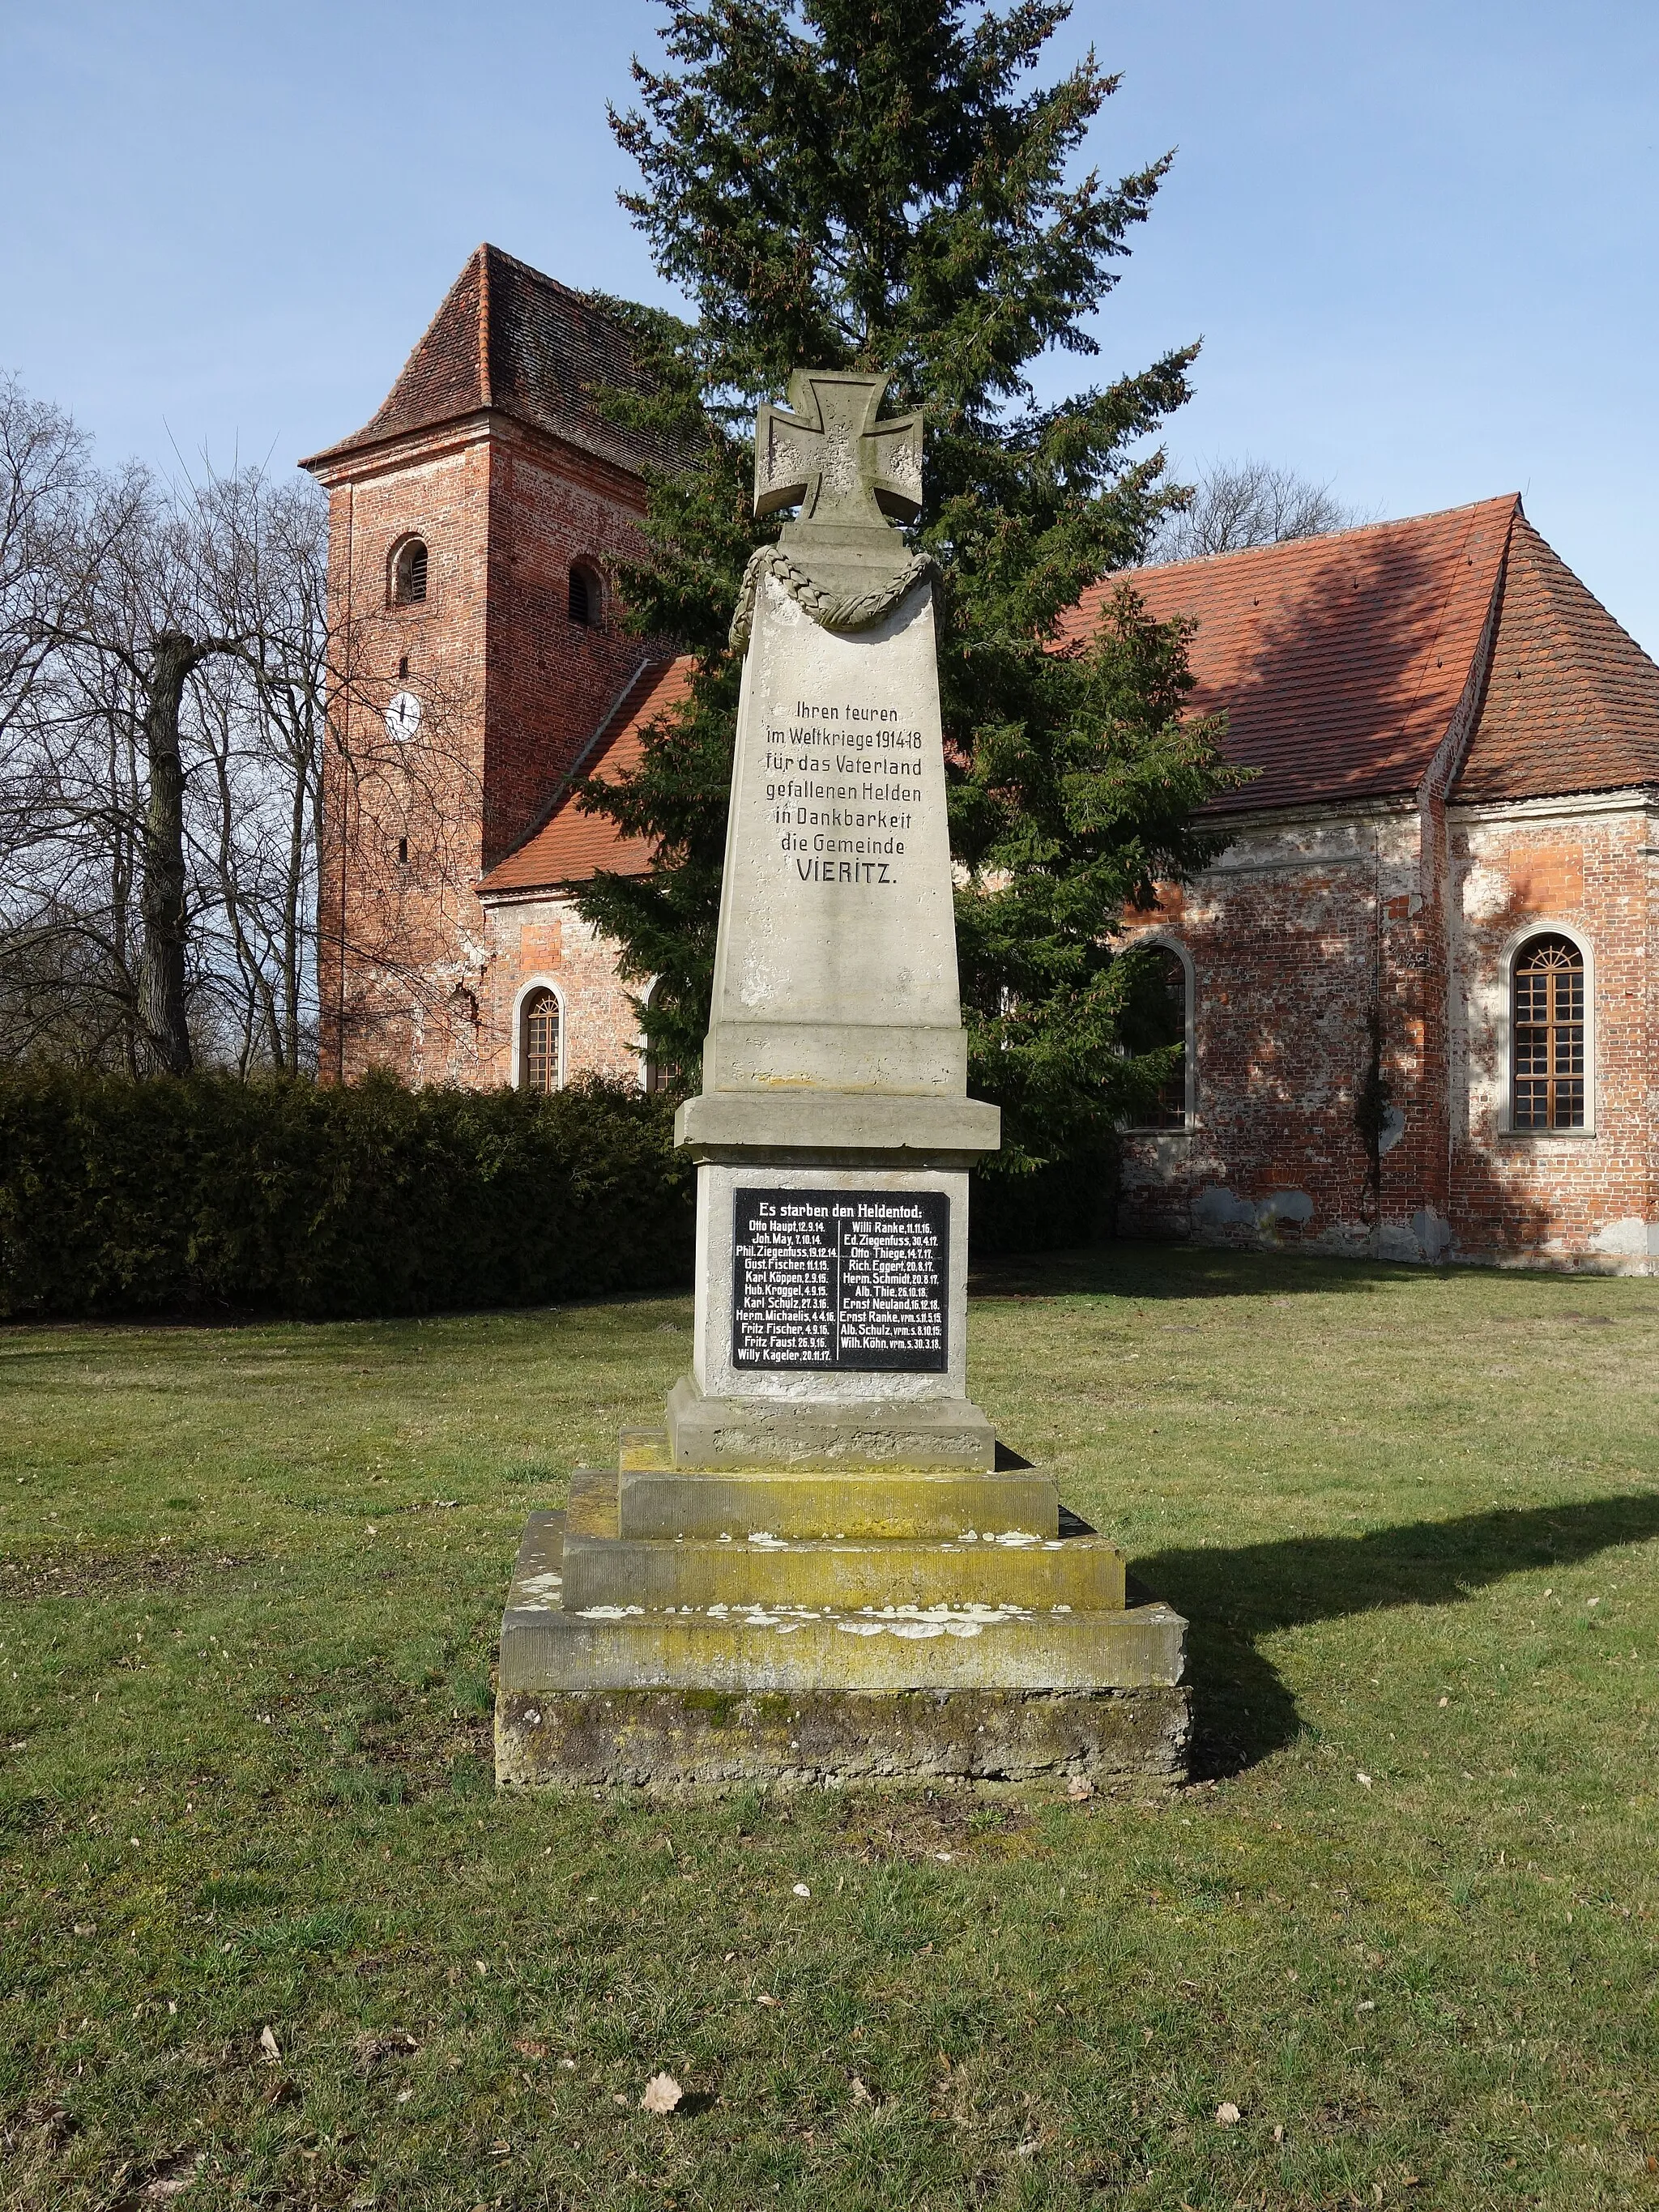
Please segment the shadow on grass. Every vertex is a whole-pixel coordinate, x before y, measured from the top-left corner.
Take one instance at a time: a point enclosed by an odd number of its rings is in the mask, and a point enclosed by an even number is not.
[[[1258,1647],[1258,1638],[1289,1627],[1397,1607],[1449,1605],[1516,1571],[1575,1564],[1606,1549],[1659,1537],[1659,1492],[1639,1492],[1593,1501],[1528,1509],[1506,1509],[1344,1537],[1308,1537],[1232,1548],[1172,1549],[1134,1563],[1135,1579],[1181,1611],[1190,1622],[1188,1652],[1196,1713],[1195,1773],[1202,1777],[1234,1774],[1290,1742],[1302,1727],[1294,1697]]]
[[[1334,1258],[1285,1253],[1228,1251],[1188,1245],[1122,1242],[1070,1250],[1021,1255],[975,1255],[970,1261],[969,1297],[976,1299],[1050,1300],[1078,1296],[1108,1295],[1146,1302],[1360,1292],[1382,1285],[1398,1287],[1404,1282],[1444,1279],[1448,1271],[1359,1258]]]

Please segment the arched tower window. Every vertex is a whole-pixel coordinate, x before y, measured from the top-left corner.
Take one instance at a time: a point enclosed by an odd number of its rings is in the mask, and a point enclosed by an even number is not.
[[[570,621],[582,626],[597,628],[602,625],[605,615],[605,585],[599,572],[591,562],[577,561],[570,568],[568,583],[568,613]]]
[[[1528,939],[1515,953],[1512,973],[1512,1072],[1513,1127],[1517,1130],[1580,1128],[1586,1124],[1586,1009],[1584,957],[1579,947],[1564,935],[1551,933]]]
[[[543,988],[532,993],[525,1002],[521,1016],[523,1028],[520,1061],[522,1087],[533,1091],[550,1092],[560,1088],[561,1047],[561,1012],[558,1000],[553,991]]]
[[[1125,1049],[1136,1055],[1170,1047],[1180,1048],[1181,1057],[1160,1088],[1155,1103],[1137,1126],[1146,1128],[1184,1129],[1188,1122],[1188,1050],[1191,1010],[1191,972],[1182,954],[1168,945],[1155,945],[1144,948],[1139,964],[1139,973],[1123,1014],[1121,1030]]]
[[[428,551],[425,542],[418,538],[404,540],[394,554],[392,568],[392,597],[395,605],[411,605],[424,602],[428,595]]]

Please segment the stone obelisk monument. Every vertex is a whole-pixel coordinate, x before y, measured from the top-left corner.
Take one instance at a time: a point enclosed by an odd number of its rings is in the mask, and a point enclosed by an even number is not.
[[[670,1393],[663,1429],[623,1434],[617,1468],[574,1477],[568,1512],[531,1516],[503,1619],[496,1729],[498,1780],[658,1784],[895,1777],[1170,1778],[1182,1771],[1188,1724],[1183,1622],[1158,1602],[1127,1603],[1122,1553],[1062,1512],[1053,1481],[999,1447],[967,1387],[965,1324],[969,1169],[1000,1142],[998,1109],[966,1096],[937,673],[933,570],[890,525],[921,511],[921,418],[878,416],[884,378],[805,370],[757,422],[756,511],[799,513],[750,564],[732,636],[745,653],[703,1091],[680,1108],[676,1136],[698,1162],[693,1367]]]

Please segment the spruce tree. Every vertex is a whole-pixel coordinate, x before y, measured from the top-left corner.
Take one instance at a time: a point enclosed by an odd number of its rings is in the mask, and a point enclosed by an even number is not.
[[[1091,1152],[1170,1074],[1174,1048],[1133,1050],[1146,965],[1113,948],[1125,911],[1213,850],[1193,810],[1235,778],[1217,751],[1218,726],[1183,716],[1187,636],[1120,591],[1096,637],[1060,647],[1060,618],[1089,585],[1139,558],[1158,521],[1178,500],[1144,442],[1187,397],[1194,346],[1048,407],[1035,400],[1030,369],[1045,351],[1097,352],[1086,323],[1109,296],[1132,230],[1147,216],[1169,155],[1109,186],[1073,165],[1115,82],[1090,56],[1047,88],[1029,82],[1068,8],[1060,0],[975,9],[952,0],[666,0],[665,69],[633,65],[640,106],[611,119],[643,182],[623,201],[695,313],[690,321],[611,301],[632,325],[652,394],[611,397],[616,410],[685,453],[684,467],[652,477],[647,555],[622,580],[635,625],[681,640],[696,659],[690,699],[650,730],[636,774],[585,786],[580,803],[655,845],[655,868],[644,877],[599,876],[577,892],[581,912],[621,945],[624,977],[656,982],[641,1018],[654,1054],[693,1079],[708,1017],[739,673],[726,635],[747,557],[777,530],[750,517],[753,412],[799,366],[887,371],[889,411],[926,411],[926,507],[908,537],[940,564],[939,660],[970,1091],[1004,1106],[1006,1170]]]

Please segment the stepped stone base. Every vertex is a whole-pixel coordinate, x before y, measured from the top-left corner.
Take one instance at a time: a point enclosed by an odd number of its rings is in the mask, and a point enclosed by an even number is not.
[[[1014,1530],[981,1539],[928,1541],[811,1537],[790,1541],[763,1530],[738,1538],[643,1540],[624,1530],[626,1478],[586,1472],[574,1480],[570,1511],[530,1516],[503,1619],[496,1718],[496,1778],[502,1785],[627,1784],[672,1790],[768,1780],[781,1784],[950,1779],[965,1782],[1083,1777],[1102,1786],[1163,1787],[1185,1776],[1189,1698],[1182,1684],[1185,1622],[1158,1601],[1126,1604],[1122,1553],[1073,1521],[1064,1537]],[[623,1449],[638,1462],[655,1455],[641,1437]]]

